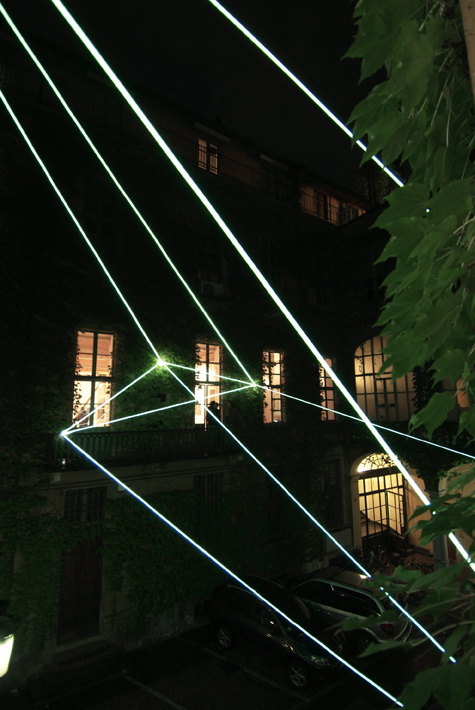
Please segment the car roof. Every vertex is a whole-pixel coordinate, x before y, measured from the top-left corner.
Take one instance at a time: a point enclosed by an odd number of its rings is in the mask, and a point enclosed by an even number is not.
[[[363,574],[355,571],[333,566],[319,569],[304,577],[294,581],[292,587],[297,594],[298,592],[295,587],[307,581],[316,580],[326,581],[340,585],[349,589],[353,589],[357,588],[359,593],[370,597],[374,597],[381,599],[385,597],[384,591],[374,587],[373,589],[362,586],[362,582],[370,578]]]
[[[327,579],[340,582],[346,584],[359,587],[364,580],[368,578],[368,577],[360,573],[350,570],[333,566],[320,569],[313,572],[309,578],[314,579]]]
[[[293,589],[285,587],[275,582],[253,575],[243,575],[242,580],[265,598],[297,623],[306,626],[310,623],[325,624],[327,620],[324,618],[326,613],[322,610],[319,612],[309,609],[307,604],[297,595]],[[235,587],[242,590],[247,593],[252,594],[249,590],[237,581],[233,579],[225,583],[222,587]]]

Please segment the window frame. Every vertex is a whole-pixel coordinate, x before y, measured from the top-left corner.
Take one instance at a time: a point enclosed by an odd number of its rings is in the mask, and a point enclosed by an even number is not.
[[[264,389],[263,418],[265,424],[276,423],[285,423],[285,410],[283,393],[285,384],[285,353],[281,350],[264,350],[262,357],[262,368],[263,370],[262,379],[264,387],[270,389]],[[278,355],[280,359],[272,361],[272,356]],[[276,370],[272,371],[276,366]]]
[[[110,402],[113,387],[116,343],[116,334],[110,331],[91,329],[79,329],[76,333],[76,369],[74,383],[73,419],[80,428],[92,426],[108,426],[111,419],[111,407]],[[98,362],[100,358],[105,356],[100,352],[99,344],[101,335],[111,338],[112,348],[106,356],[109,360],[109,375],[99,374]],[[89,354],[86,350],[80,351],[80,336],[92,334],[92,350]],[[81,374],[81,355],[86,356],[91,356],[90,374]],[[81,383],[90,383],[90,397],[88,401],[81,402]],[[108,385],[104,401],[97,404],[98,385],[102,383]],[[103,414],[105,418],[101,423],[97,410],[104,403]]]
[[[322,406],[328,409],[321,409],[321,421],[334,421],[338,418],[335,412],[336,404],[336,391],[333,380],[323,367],[320,364],[319,369],[319,374],[320,396]],[[333,370],[334,368],[335,358],[326,357],[325,361]]]
[[[392,421],[397,422],[408,421],[414,412],[414,407],[415,388],[413,378],[413,373],[409,373],[392,381],[390,367],[381,375],[377,375],[386,360],[383,350],[387,341],[386,336],[378,335],[368,339],[356,349],[354,359],[356,401],[372,421]]]
[[[196,343],[195,389],[195,397],[197,401],[195,405],[194,421],[195,425],[202,426],[206,426],[206,411],[204,408],[204,401],[209,405],[214,396],[221,409],[221,402],[222,382],[221,378],[222,372],[222,367],[223,349],[221,344],[201,341]],[[214,359],[210,359],[210,348],[217,348],[218,354],[218,360]],[[200,370],[204,366],[204,370],[205,378],[200,378]],[[200,359],[200,353],[205,350],[205,360]],[[217,366],[217,373],[213,372],[215,368],[210,366]]]
[[[213,174],[218,174],[219,156],[219,152],[218,145],[210,142],[202,138],[198,138],[198,167]]]

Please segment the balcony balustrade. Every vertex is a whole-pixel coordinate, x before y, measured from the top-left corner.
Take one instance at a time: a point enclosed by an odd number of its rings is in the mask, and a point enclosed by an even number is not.
[[[119,431],[90,430],[83,432],[79,431],[72,433],[71,438],[88,456],[84,455],[62,438],[52,436],[47,456],[47,469],[52,470],[77,470],[95,467],[90,457],[105,467],[142,464],[147,463],[163,463],[176,460],[241,452],[239,444],[222,429],[218,427],[206,430],[201,428],[169,430]]]

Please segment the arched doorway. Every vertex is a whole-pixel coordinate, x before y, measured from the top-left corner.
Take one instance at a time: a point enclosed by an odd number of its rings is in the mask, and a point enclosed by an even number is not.
[[[380,544],[396,549],[403,548],[407,522],[405,482],[403,477],[388,455],[374,453],[361,458],[354,463],[352,474],[356,490],[354,490],[354,506],[355,544],[361,543],[364,549]]]

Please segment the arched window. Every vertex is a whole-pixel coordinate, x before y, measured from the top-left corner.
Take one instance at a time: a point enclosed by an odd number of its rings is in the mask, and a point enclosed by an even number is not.
[[[414,411],[414,387],[412,372],[392,382],[391,367],[382,374],[378,374],[384,362],[385,357],[382,351],[386,344],[386,336],[376,336],[357,348],[355,355],[356,400],[371,420],[396,421],[404,421],[409,419]]]

